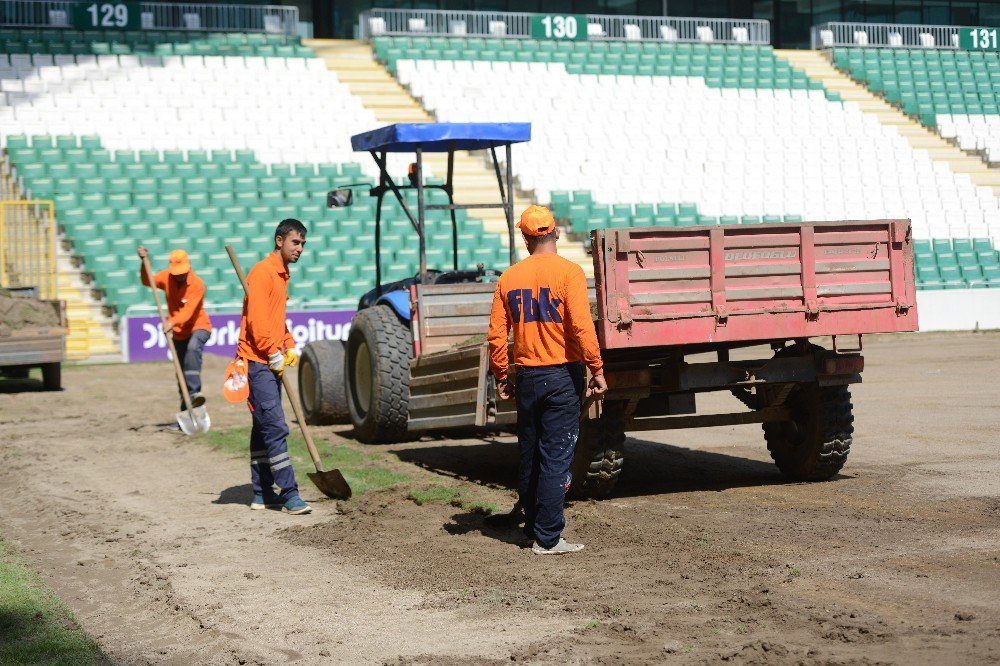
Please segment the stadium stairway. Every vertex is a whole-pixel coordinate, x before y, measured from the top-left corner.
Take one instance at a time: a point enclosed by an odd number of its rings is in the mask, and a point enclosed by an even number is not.
[[[375,116],[380,123],[389,124],[400,122],[434,122],[435,118],[396,79],[375,57],[370,43],[352,40],[311,39],[303,42],[337,75]],[[455,194],[457,203],[488,202],[497,200],[497,185],[492,163],[486,153],[475,155],[466,151],[456,152],[455,165]],[[504,246],[508,245],[506,227],[502,211],[498,209],[483,209],[475,212],[483,221],[485,231],[498,234]],[[589,275],[592,270],[592,264],[583,249],[574,244],[566,244],[562,252],[570,259],[584,266]],[[443,177],[447,170],[446,157],[441,154],[433,154],[424,158],[433,174]],[[528,193],[515,189],[515,215],[535,201]],[[522,257],[527,253],[519,243],[517,250]],[[513,155],[516,164],[518,155],[516,146]]]
[[[85,361],[119,360],[121,352],[119,337],[116,333],[112,318],[106,313],[103,304],[92,295],[93,283],[86,283],[81,278],[80,267],[75,263],[71,253],[59,242],[56,253],[58,296],[66,302],[70,331],[67,341],[67,355],[70,360]]]
[[[933,160],[947,163],[954,173],[967,174],[976,185],[992,187],[995,194],[1000,197],[1000,169],[991,168],[978,157],[972,156],[945,140],[939,135],[905,114],[835,67],[827,56],[818,51],[802,50],[775,50],[775,56],[785,59],[794,67],[803,71],[812,79],[821,81],[827,89],[838,93],[845,102],[855,102],[863,112],[874,115],[883,125],[894,127],[900,135],[904,137],[914,149],[926,150]]]

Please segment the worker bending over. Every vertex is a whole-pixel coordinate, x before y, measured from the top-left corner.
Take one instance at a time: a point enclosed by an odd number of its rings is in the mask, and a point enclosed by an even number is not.
[[[203,348],[209,339],[212,329],[209,317],[204,308],[206,288],[202,279],[192,271],[188,253],[182,249],[175,249],[169,254],[169,268],[157,273],[152,277],[154,286],[165,291],[168,316],[163,328],[165,334],[172,335],[193,407],[199,407],[205,404],[205,397],[201,392],[201,376]],[[143,264],[140,270],[140,277],[144,286],[150,286],[150,279]],[[142,260],[149,256],[146,247],[138,246],[138,255]],[[181,396],[181,411],[187,408]]]
[[[488,340],[491,366],[501,399],[516,398],[520,454],[518,498],[525,514],[524,530],[535,554],[562,554],[582,550],[584,545],[567,543],[561,536],[564,526],[564,499],[572,481],[570,471],[578,438],[584,388],[583,360],[593,375],[585,395],[603,394],[606,390],[601,356],[591,313],[585,274],[578,265],[557,255],[559,233],[549,209],[532,205],[524,211],[518,224],[530,256],[502,272],[493,299]],[[508,338],[512,328],[516,377],[508,371]]]
[[[287,446],[288,429],[283,412],[281,396],[281,379],[285,367],[297,365],[298,359],[293,338],[286,325],[286,302],[288,297],[289,265],[298,261],[306,242],[306,228],[299,220],[285,218],[275,229],[273,251],[251,269],[247,277],[247,294],[244,301],[237,355],[248,363],[249,403],[253,422],[250,441],[251,463],[251,482],[254,495],[250,509],[279,508],[293,514],[307,514],[313,509],[300,497]]]

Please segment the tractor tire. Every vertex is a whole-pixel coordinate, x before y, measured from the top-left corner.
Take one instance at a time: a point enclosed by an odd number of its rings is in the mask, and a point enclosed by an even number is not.
[[[62,390],[61,381],[61,363],[57,362],[53,363],[46,363],[41,366],[43,381],[43,388],[47,391],[57,391]]]
[[[784,402],[792,412],[793,421],[768,423],[762,425],[767,446],[772,458],[784,476],[794,481],[821,481],[830,479],[838,473],[846,462],[852,442],[853,422],[851,395],[847,386],[821,387],[814,383],[795,387]]]
[[[624,461],[625,424],[625,403],[621,401],[604,401],[602,416],[595,420],[585,420],[581,423],[580,434],[573,463],[571,467],[572,481],[568,495],[573,499],[599,498],[608,496],[612,492],[620,477]]]
[[[412,355],[412,338],[408,328],[387,305],[378,305],[361,311],[354,317],[346,347],[345,374],[349,414],[358,440],[367,443],[390,443],[407,439],[410,362]]]
[[[319,340],[308,344],[304,347],[298,371],[298,387],[303,407],[305,420],[308,425],[330,425],[350,423],[350,414],[348,409],[346,388],[344,378],[345,360],[344,343],[339,340]]]

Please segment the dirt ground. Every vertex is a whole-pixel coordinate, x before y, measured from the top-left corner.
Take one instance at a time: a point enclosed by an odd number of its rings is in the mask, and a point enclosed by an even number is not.
[[[853,452],[841,477],[822,484],[785,483],[771,464],[758,425],[644,434],[629,439],[624,477],[612,499],[569,506],[567,535],[588,547],[574,557],[538,558],[522,547],[517,532],[489,529],[479,514],[441,503],[415,504],[403,489],[382,490],[342,503],[320,499],[298,466],[304,495],[317,509],[310,517],[250,511],[247,463],[163,430],[176,404],[167,364],[67,368],[64,393],[14,392],[29,384],[0,384],[0,532],[16,543],[115,663],[150,663],[548,663],[989,663],[1000,662],[1000,344],[1000,333],[878,337],[866,340],[865,382],[853,388],[856,428]],[[385,447],[400,459],[392,464],[419,480],[445,479],[505,505],[512,497],[516,443],[507,436],[427,440]],[[210,404],[215,428],[247,424],[249,415],[217,398]],[[206,384],[221,381],[223,360],[212,358],[206,369]],[[321,437],[349,441],[349,428],[322,428]],[[698,408],[729,408],[732,398],[705,399]]]

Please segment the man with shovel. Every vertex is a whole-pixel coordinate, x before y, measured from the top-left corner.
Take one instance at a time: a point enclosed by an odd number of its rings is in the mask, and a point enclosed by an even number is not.
[[[278,508],[295,515],[310,513],[312,509],[300,496],[287,445],[288,429],[282,407],[281,378],[286,366],[294,366],[299,362],[293,339],[286,326],[286,306],[290,264],[298,262],[306,242],[306,228],[299,220],[285,218],[275,229],[273,251],[253,267],[248,274],[237,353],[248,364],[249,402],[253,423],[251,434],[251,479],[254,496],[250,509]]]
[[[205,405],[205,397],[201,392],[202,353],[212,329],[209,317],[204,307],[206,288],[202,279],[192,271],[188,253],[182,249],[174,249],[169,256],[169,268],[152,275],[152,283],[157,288],[165,291],[168,315],[163,327],[164,334],[172,335],[178,358],[182,367],[185,381],[191,400],[191,407],[196,409]],[[151,284],[143,263],[140,273],[142,284],[150,288]],[[146,247],[138,246],[138,256],[144,263],[148,255]],[[182,395],[180,408],[183,412],[186,408]]]

